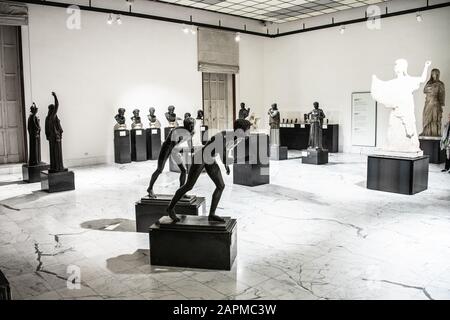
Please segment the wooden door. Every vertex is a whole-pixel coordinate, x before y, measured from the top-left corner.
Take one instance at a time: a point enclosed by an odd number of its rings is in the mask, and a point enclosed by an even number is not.
[[[204,118],[204,122],[210,129],[223,130],[232,128],[232,110],[232,104],[230,92],[232,92],[232,81],[230,81],[231,76],[227,74],[213,73],[203,73],[203,98]]]

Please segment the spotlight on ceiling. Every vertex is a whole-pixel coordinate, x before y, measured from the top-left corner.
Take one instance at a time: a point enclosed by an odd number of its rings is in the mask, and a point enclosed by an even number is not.
[[[194,26],[192,26],[190,31],[192,35],[196,35],[197,31],[197,28]]]
[[[345,32],[346,28],[344,25],[340,27],[340,33],[342,36]]]
[[[119,15],[117,15],[116,21],[118,25],[121,25],[122,23],[121,16]]]
[[[189,26],[183,25],[182,31],[186,34],[188,34],[190,31],[188,27]]]
[[[236,33],[235,37],[235,41],[238,42],[242,41],[241,40],[241,38],[240,33]]]
[[[416,18],[419,23],[423,21],[423,18],[421,13],[419,11],[416,15]]]
[[[107,24],[112,25],[113,21],[113,18],[111,13],[110,13],[107,20]]]

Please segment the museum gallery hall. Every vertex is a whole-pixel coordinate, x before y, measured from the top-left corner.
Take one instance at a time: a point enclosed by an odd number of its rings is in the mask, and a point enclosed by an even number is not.
[[[0,1],[0,300],[236,300],[276,300],[450,300],[450,109],[445,90],[450,81],[450,1],[430,0],[100,0]]]

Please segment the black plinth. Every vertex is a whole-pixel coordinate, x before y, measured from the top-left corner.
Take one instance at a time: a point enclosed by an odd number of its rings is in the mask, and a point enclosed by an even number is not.
[[[439,164],[444,163],[446,158],[446,154],[445,150],[441,150],[440,145],[440,138],[432,139],[423,138],[419,138],[420,143],[420,147],[423,151],[425,155],[429,156],[429,162],[433,164]]]
[[[288,159],[288,148],[283,146],[276,145],[272,145],[270,148],[270,159],[275,161],[286,160]]]
[[[171,130],[175,128],[176,127],[165,127],[164,130],[164,140],[167,139],[168,136]]]
[[[141,161],[146,161],[147,159],[147,148],[146,137],[144,129],[132,129],[131,132],[131,160],[136,162]]]
[[[114,130],[114,145],[115,163],[123,164],[126,163],[130,163],[131,161],[131,148],[130,131],[128,130]]]
[[[367,181],[367,188],[369,189],[401,194],[412,195],[426,190],[428,186],[429,158],[425,156],[414,158],[408,158],[384,156],[377,156],[373,155],[368,157]]]
[[[264,165],[262,164],[238,164],[234,163],[233,166],[233,183],[239,185],[250,186],[250,187],[262,185],[270,183],[270,168],[269,164]]]
[[[41,177],[40,175],[41,171],[44,171],[49,169],[49,165],[45,163],[41,163],[39,164],[34,166],[30,166],[27,164],[23,165],[22,167],[23,181],[30,183],[40,182],[41,181]]]
[[[161,149],[161,129],[159,128],[148,128],[150,129],[146,129],[146,133],[147,153],[147,160],[157,160]]]
[[[280,145],[287,146],[291,150],[303,150],[308,148],[310,128],[310,124],[295,124],[294,127],[280,127]],[[339,153],[339,125],[331,125],[324,126],[322,131],[323,133],[323,139],[322,137],[323,147],[331,153]]]
[[[53,173],[48,171],[41,171],[41,190],[46,191],[50,193],[66,191],[75,190],[75,180],[73,171],[66,171]]]
[[[306,153],[302,157],[302,163],[305,164],[321,165],[329,163],[328,162],[328,150],[323,149],[321,150],[315,150],[309,149],[305,151],[302,152]]]
[[[167,215],[166,210],[173,196],[174,195],[157,195],[157,199],[151,199],[147,197],[142,198],[135,206],[136,218],[136,232],[148,232],[148,228],[155,223],[162,217]],[[175,213],[183,215],[198,215],[204,213],[206,208],[205,199],[204,197],[187,196],[178,202],[175,208]]]
[[[230,270],[235,260],[237,253],[237,220],[225,217],[225,223],[213,222],[209,222],[208,217],[204,216],[197,217],[193,216],[180,216],[181,220],[180,222],[173,224],[171,219],[168,217],[161,218],[158,223],[151,226],[150,231],[150,262],[152,265],[219,270]]]
[[[11,292],[8,280],[6,278],[2,272],[0,270],[0,300],[12,300]]]

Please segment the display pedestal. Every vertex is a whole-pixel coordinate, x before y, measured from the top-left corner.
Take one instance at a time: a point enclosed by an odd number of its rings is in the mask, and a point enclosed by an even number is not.
[[[147,160],[156,160],[158,159],[161,148],[161,129],[159,128],[148,128],[150,129],[146,129],[146,133],[147,153]]]
[[[144,129],[132,129],[131,132],[131,160],[136,162],[141,161],[146,161],[147,159],[147,151],[146,136],[144,133]]]
[[[74,172],[72,171],[55,172],[55,173],[47,171],[41,171],[41,190],[51,193],[58,192],[66,191],[75,190]]]
[[[0,300],[12,300],[11,292],[8,280],[6,278],[2,272],[0,270]]]
[[[23,181],[25,182],[32,183],[39,182],[41,181],[41,177],[40,175],[41,171],[44,171],[49,169],[49,165],[45,163],[41,163],[39,164],[34,166],[30,166],[27,164],[23,165],[22,167]]]
[[[425,155],[429,156],[429,162],[433,164],[440,164],[445,162],[446,156],[445,150],[441,150],[440,144],[441,138],[437,137],[419,137],[420,145],[420,149],[422,149]]]
[[[270,183],[270,168],[269,164],[264,165],[262,164],[233,164],[233,183],[239,185],[250,186],[250,187],[262,185]]]
[[[130,131],[128,130],[114,130],[114,145],[115,163],[122,164],[131,162],[131,148]]]
[[[302,152],[302,163],[305,164],[320,165],[327,164],[328,162],[328,150],[324,149],[320,150],[308,149],[307,150]]]
[[[150,227],[150,253],[152,265],[219,270],[230,270],[235,260],[237,253],[237,220],[225,217],[225,223],[217,222],[209,222],[207,216],[196,217],[194,216],[180,216],[181,222],[173,223],[169,217],[162,217],[158,222]]]
[[[408,195],[412,195],[423,191],[428,188],[429,158],[428,156],[424,156],[413,158],[396,157],[375,155],[368,156],[367,181],[367,188],[369,189]]]
[[[277,145],[274,145],[270,146],[270,159],[273,160],[277,161],[282,160],[287,160],[288,158],[288,148],[286,147],[281,146]]]
[[[208,135],[208,126],[203,125],[200,127],[201,135],[201,141],[204,146],[208,141],[209,140]]]
[[[158,221],[162,217],[167,215],[166,209],[172,199],[173,195],[157,195],[157,198],[153,199],[145,197],[135,204],[136,222],[136,232],[148,232],[149,227]],[[175,213],[183,215],[193,215],[197,216],[204,213],[206,209],[205,197],[185,196],[179,201],[175,207]]]

